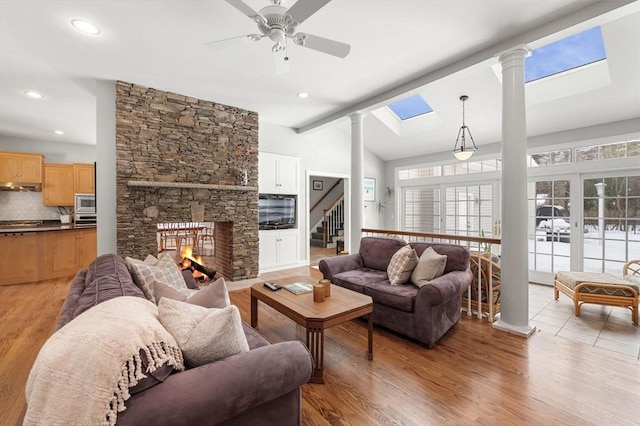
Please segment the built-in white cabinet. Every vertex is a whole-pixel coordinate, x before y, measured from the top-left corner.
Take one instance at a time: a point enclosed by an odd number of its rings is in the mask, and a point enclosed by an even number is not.
[[[284,266],[297,264],[299,251],[299,234],[298,229],[288,229],[284,230],[271,230],[259,231],[259,262],[260,270],[271,269],[277,269]]]
[[[299,186],[299,159],[295,157],[259,152],[259,193],[286,194],[298,194]]]

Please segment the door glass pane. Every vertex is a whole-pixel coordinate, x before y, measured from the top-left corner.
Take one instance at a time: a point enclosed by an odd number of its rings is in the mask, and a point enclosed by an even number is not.
[[[535,260],[534,264],[529,265],[530,269],[535,271],[553,273],[563,270],[570,270],[570,233],[571,229],[570,208],[570,182],[566,180],[547,180],[534,182],[530,187],[534,193],[529,195],[529,252]]]
[[[403,228],[408,231],[436,233],[440,233],[440,210],[439,189],[435,188],[410,188],[404,190],[404,203]]]

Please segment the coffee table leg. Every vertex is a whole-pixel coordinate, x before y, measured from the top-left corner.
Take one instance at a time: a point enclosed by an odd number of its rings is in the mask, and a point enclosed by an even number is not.
[[[258,299],[253,296],[251,296],[251,327],[255,328],[257,326],[258,314]]]
[[[373,360],[373,313],[368,314],[368,356],[369,360]]]
[[[310,383],[317,383],[324,384],[323,371],[324,340],[324,328],[321,326],[308,326],[306,336],[307,346],[312,356],[314,363],[314,368],[312,376],[309,380]]]

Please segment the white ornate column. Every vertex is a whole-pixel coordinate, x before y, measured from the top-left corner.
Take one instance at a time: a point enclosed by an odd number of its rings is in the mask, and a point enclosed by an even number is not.
[[[501,311],[499,320],[493,324],[494,328],[524,336],[530,336],[536,329],[529,324],[528,289],[528,280],[527,177],[526,150],[527,146],[526,127],[526,115],[524,69],[524,61],[528,51],[523,45],[498,56],[502,67],[502,175],[501,179],[502,193],[501,217],[502,221],[501,258]]]
[[[116,86],[114,81],[98,81],[96,89],[96,159],[96,183],[97,231],[97,255],[117,252],[117,228],[116,207],[117,203],[116,190]]]
[[[364,191],[364,142],[363,125],[365,113],[358,111],[350,115],[351,123],[351,177],[350,181],[351,203],[351,218],[349,226],[350,229],[349,246],[344,248],[352,253],[358,252],[362,235],[361,231],[364,221],[364,201],[363,197]]]

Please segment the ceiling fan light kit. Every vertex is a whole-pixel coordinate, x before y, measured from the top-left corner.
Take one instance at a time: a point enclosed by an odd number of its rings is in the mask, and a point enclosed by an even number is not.
[[[461,161],[468,160],[478,148],[477,147],[469,129],[465,123],[465,110],[464,103],[470,98],[466,95],[463,95],[459,98],[462,103],[462,125],[458,132],[458,135],[454,146],[453,153],[456,158]],[[466,133],[468,133],[469,138],[471,141],[472,146],[467,146],[466,141]]]
[[[296,27],[332,0],[298,0],[288,9],[281,5],[282,0],[271,0],[272,4],[263,8],[259,12],[250,7],[242,0],[225,0],[231,5],[254,21],[258,25],[259,33],[206,43],[211,46],[234,40],[248,39],[252,42],[267,38],[276,43],[272,47],[276,72],[283,72],[288,69],[278,62],[288,61],[289,57],[285,53],[287,48],[286,39],[292,39],[294,44],[341,58],[346,57],[350,51],[350,45],[348,44],[300,32],[296,33]]]

